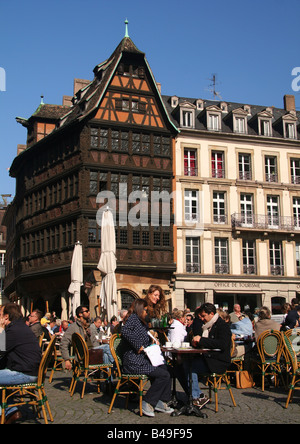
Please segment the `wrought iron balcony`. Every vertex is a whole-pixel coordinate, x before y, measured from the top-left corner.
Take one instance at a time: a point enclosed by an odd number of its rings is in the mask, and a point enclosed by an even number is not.
[[[293,231],[300,231],[300,218],[292,217],[285,217],[270,215],[244,214],[242,213],[234,213],[231,217],[232,227],[234,230],[241,229],[268,230]]]
[[[186,266],[186,272],[189,273],[200,273],[200,264],[194,263],[187,263]]]

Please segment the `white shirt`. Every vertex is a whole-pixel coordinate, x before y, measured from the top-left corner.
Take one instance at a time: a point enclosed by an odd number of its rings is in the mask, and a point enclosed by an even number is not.
[[[170,342],[175,343],[173,342],[178,342],[181,344],[182,341],[183,343],[187,335],[186,328],[181,322],[175,319],[171,325],[171,328],[169,329],[168,336]]]

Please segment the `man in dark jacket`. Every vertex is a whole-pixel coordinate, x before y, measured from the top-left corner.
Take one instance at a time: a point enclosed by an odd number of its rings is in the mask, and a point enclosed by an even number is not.
[[[199,310],[199,316],[203,323],[201,335],[194,336],[192,344],[194,347],[199,348],[210,349],[211,351],[193,359],[192,366],[192,393],[194,405],[202,408],[210,399],[202,393],[199,387],[198,376],[204,373],[224,373],[229,367],[231,363],[230,353],[231,341],[231,333],[229,324],[219,317],[213,304],[209,303],[204,303]]]
[[[38,374],[39,366],[42,356],[38,341],[34,334],[25,323],[19,306],[13,303],[8,303],[1,308],[0,313],[0,326],[5,330],[0,334],[4,336],[4,340],[1,340],[0,361],[1,370],[0,371],[0,386],[5,385],[29,383],[36,382]],[[6,409],[6,423],[13,422],[21,417],[20,413],[16,408]]]

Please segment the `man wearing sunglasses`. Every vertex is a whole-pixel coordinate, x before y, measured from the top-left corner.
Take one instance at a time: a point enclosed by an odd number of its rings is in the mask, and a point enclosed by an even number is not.
[[[72,370],[72,365],[70,357],[70,349],[72,341],[72,337],[73,333],[77,333],[81,335],[86,341],[88,343],[90,336],[89,330],[90,322],[89,324],[90,317],[90,313],[88,308],[84,306],[79,306],[76,310],[76,321],[68,327],[62,339],[60,348],[62,356],[65,362],[65,366],[66,370]]]

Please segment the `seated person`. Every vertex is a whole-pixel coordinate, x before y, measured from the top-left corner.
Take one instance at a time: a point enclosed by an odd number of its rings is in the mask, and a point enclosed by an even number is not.
[[[40,310],[36,309],[37,310],[33,310],[31,314],[29,316],[29,325],[31,329],[37,338],[38,338],[44,333],[45,333],[42,327],[41,322],[42,317],[42,313]]]
[[[242,336],[243,337],[248,338],[248,337],[252,338],[254,333],[252,321],[249,317],[250,313],[249,312],[249,316],[245,314],[245,317],[239,321],[231,324],[230,329],[235,340]],[[253,347],[253,343],[248,341],[247,343],[236,343],[235,349],[237,350],[233,356],[239,358],[243,356],[245,357],[244,369],[249,369],[250,361],[249,362],[250,356],[247,356],[246,360],[246,354],[251,351],[252,347]]]
[[[193,404],[201,409],[210,399],[200,391],[198,380],[198,375],[205,373],[215,373],[222,374],[228,369],[231,363],[230,351],[231,347],[231,333],[229,325],[216,313],[216,307],[211,303],[205,303],[198,309],[198,314],[203,323],[201,335],[194,336],[192,343],[193,346],[197,348],[220,349],[220,351],[214,351],[195,357],[192,362],[192,390]],[[186,373],[188,369],[186,364]]]
[[[66,370],[72,370],[72,364],[70,354],[70,350],[72,342],[72,337],[73,333],[77,333],[81,335],[86,341],[88,346],[90,345],[90,335],[89,326],[90,326],[89,322],[90,314],[89,309],[85,306],[78,306],[75,311],[76,315],[76,321],[69,326],[65,332],[62,338],[60,347],[61,355],[65,362],[65,366]]]
[[[114,363],[114,359],[111,353],[110,348],[108,343],[106,344],[102,344],[102,336],[103,332],[101,330],[101,322],[102,324],[101,318],[97,316],[94,320],[90,327],[90,339],[92,346],[93,349],[102,349],[103,351],[103,363],[107,364]]]
[[[0,363],[2,370],[0,370],[0,385],[23,384],[36,382],[40,363],[42,356],[38,340],[29,327],[24,321],[20,308],[17,304],[11,303],[7,303],[0,309],[0,326],[5,329],[5,341],[0,341],[3,347],[0,351],[1,355]],[[16,407],[6,409],[5,414],[6,418],[4,423],[11,423],[21,418],[21,414]]]
[[[258,319],[255,325],[255,340],[259,339],[258,338],[264,331],[269,330],[280,330],[280,324],[271,319],[271,313],[269,308],[264,306],[260,310],[258,314]]]
[[[184,312],[180,310],[178,310],[172,313],[170,322],[173,329],[169,329],[168,334],[168,340],[174,344],[174,343],[178,343],[180,345],[186,339],[187,335],[187,333],[185,325],[185,319]]]
[[[142,410],[144,415],[151,417],[155,416],[154,410],[166,413],[172,413],[173,409],[169,408],[167,404],[171,399],[171,379],[166,365],[162,365],[154,367],[143,350],[150,345],[152,341],[148,333],[149,329],[146,321],[147,311],[147,303],[145,299],[136,299],[130,308],[125,318],[121,332],[122,336],[128,344],[128,349],[124,352],[123,361],[124,372],[131,374],[143,374],[148,375],[151,382],[151,386],[144,397],[142,404]]]

